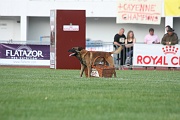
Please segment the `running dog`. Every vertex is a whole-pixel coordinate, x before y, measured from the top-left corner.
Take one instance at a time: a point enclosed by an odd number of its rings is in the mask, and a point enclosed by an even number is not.
[[[110,55],[115,54],[116,54],[120,53],[123,47],[121,46],[116,50],[111,52],[95,51],[88,51],[84,49],[81,47],[74,47],[67,51],[72,53],[68,56],[73,56],[77,57],[77,58],[80,62],[81,66],[80,77],[82,77],[84,71],[87,66],[88,73],[88,77],[90,77],[91,69],[92,64],[95,58],[99,56],[100,57],[106,58],[105,59],[105,61],[107,61],[110,67],[114,67],[113,57]],[[116,71],[114,74],[114,77],[116,77]]]

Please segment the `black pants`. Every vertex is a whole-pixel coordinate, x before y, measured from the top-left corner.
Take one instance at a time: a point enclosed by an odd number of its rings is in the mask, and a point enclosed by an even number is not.
[[[125,64],[126,56],[126,50],[124,46],[122,50],[118,55],[117,53],[117,58],[118,64],[123,65]],[[118,47],[114,47],[116,51],[117,48]]]

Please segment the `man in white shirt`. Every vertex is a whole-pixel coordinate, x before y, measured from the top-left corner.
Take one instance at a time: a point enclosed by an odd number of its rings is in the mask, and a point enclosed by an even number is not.
[[[149,34],[145,36],[144,41],[145,44],[159,44],[160,42],[160,40],[157,35],[154,34],[154,29],[152,28],[149,29]]]
[[[160,44],[160,40],[157,35],[154,34],[154,29],[152,28],[149,29],[149,34],[145,36],[144,41],[145,44]],[[147,67],[144,68],[147,69]],[[156,69],[156,67],[153,68]]]

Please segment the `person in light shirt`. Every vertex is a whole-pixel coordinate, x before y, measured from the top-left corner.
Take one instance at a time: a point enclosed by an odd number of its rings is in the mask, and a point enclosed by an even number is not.
[[[160,44],[160,40],[157,35],[154,34],[154,29],[152,28],[149,29],[149,34],[145,36],[144,41],[145,44]],[[144,68],[147,70],[147,67]],[[156,67],[153,68],[156,69]]]
[[[144,39],[144,43],[147,44],[159,44],[160,42],[160,40],[157,35],[154,34],[154,29],[152,28],[149,29],[149,34],[146,35]]]

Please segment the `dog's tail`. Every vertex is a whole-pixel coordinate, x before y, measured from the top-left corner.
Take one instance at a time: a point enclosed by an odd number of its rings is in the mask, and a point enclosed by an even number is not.
[[[119,54],[122,50],[123,48],[122,44],[119,48],[114,51],[111,52],[111,54]]]

